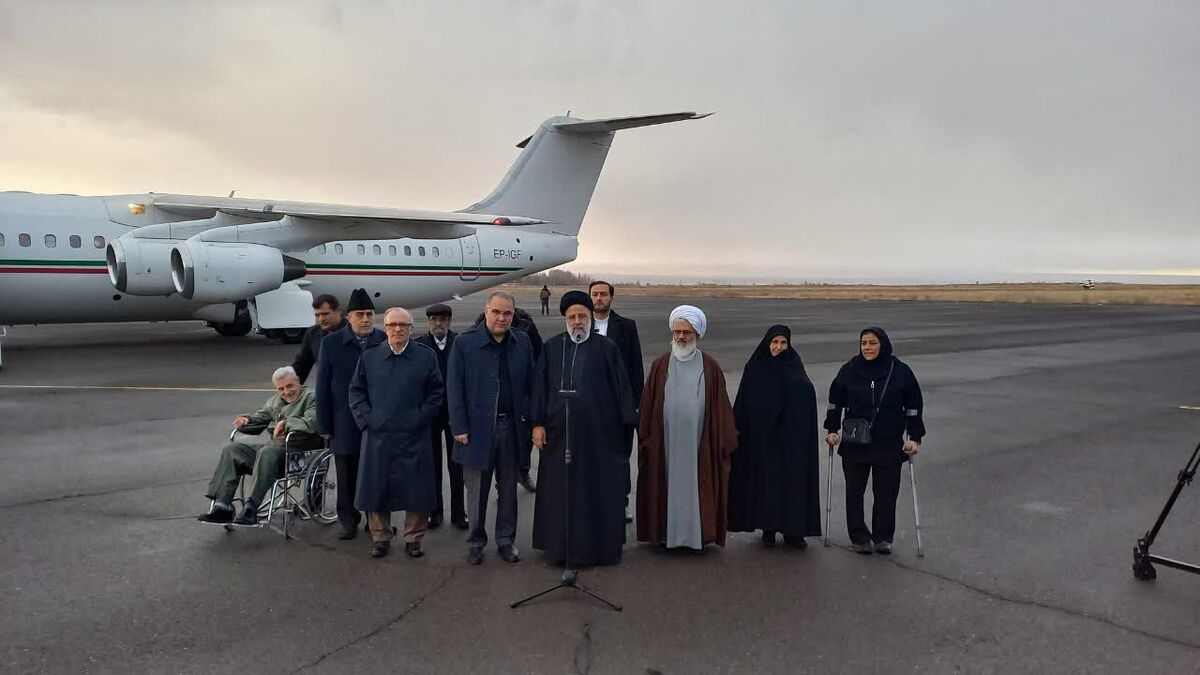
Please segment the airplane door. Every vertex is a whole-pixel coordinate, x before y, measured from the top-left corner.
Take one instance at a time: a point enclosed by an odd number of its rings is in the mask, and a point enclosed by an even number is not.
[[[472,281],[478,279],[480,271],[481,255],[478,240],[476,235],[473,234],[468,237],[459,239],[461,250],[461,266],[460,279],[466,281]]]

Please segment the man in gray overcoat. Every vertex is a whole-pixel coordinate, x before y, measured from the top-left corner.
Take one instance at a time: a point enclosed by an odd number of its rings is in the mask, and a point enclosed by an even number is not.
[[[384,322],[387,342],[364,350],[349,387],[350,408],[360,429],[365,432],[366,441],[361,452],[355,507],[366,513],[373,543],[372,557],[387,556],[393,535],[391,512],[406,511],[404,536],[406,553],[413,558],[423,556],[421,545],[428,524],[428,514],[436,505],[430,427],[444,397],[444,386],[436,356],[426,347],[410,340],[413,324],[412,315],[401,307],[386,311]]]

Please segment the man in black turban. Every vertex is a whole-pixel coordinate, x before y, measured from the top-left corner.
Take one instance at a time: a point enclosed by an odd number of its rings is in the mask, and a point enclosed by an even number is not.
[[[533,531],[533,547],[546,552],[554,562],[586,566],[618,563],[625,538],[623,507],[627,470],[627,427],[637,423],[637,414],[618,347],[611,340],[592,331],[592,300],[585,292],[573,291],[564,294],[559,305],[568,329],[546,342],[535,369],[531,416],[534,444],[541,452]]]

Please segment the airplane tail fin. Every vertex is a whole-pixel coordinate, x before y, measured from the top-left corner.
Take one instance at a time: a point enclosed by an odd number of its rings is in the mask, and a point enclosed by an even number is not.
[[[670,114],[586,120],[569,117],[554,117],[544,121],[534,134],[517,145],[523,150],[494,191],[481,201],[463,210],[467,213],[485,213],[528,217],[547,221],[552,232],[577,236],[616,131],[627,129],[706,117],[712,113],[679,112]]]

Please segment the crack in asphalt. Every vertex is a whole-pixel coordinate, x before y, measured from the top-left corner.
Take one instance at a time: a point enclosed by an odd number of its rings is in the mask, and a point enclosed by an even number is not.
[[[573,657],[573,662],[574,670],[577,675],[587,675],[590,671],[592,663],[592,644],[590,632],[591,624],[585,622],[581,629],[581,639],[574,652]]]
[[[206,482],[206,479],[191,479],[187,480],[175,481],[157,484],[115,488],[91,492],[74,493],[40,498],[19,502],[0,504],[0,509],[15,508],[40,505],[57,502],[90,497],[105,496],[127,492],[135,492],[168,487]]]
[[[420,608],[429,597],[443,589],[451,583],[456,575],[458,567],[448,568],[448,574],[432,588],[418,596],[405,610],[366,633],[322,654],[314,660],[299,667],[289,672],[289,675],[293,675],[315,667],[336,654],[372,638],[389,628],[399,624],[415,611]]]
[[[884,557],[886,562],[900,569],[943,581],[967,590],[1001,602],[1051,611],[1072,617],[1096,622],[1140,636],[1195,650],[1200,650],[1200,644],[1153,633],[1100,616],[1081,611],[1037,601],[1009,596],[999,592],[972,585],[964,581],[942,574],[909,566],[889,557]]]

